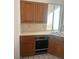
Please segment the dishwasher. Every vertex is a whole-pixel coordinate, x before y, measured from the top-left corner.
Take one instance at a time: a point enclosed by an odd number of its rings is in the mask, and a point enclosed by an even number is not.
[[[37,54],[42,54],[47,53],[48,49],[48,36],[36,36],[35,40],[36,38],[36,46],[35,49],[36,47],[35,52]]]

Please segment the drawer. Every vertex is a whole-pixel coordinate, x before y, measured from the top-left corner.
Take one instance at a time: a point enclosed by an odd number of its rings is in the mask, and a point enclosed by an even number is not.
[[[32,44],[36,42],[35,41],[34,37],[30,36],[21,36],[20,39],[20,43],[22,43],[31,44],[32,42]]]
[[[23,48],[22,47],[21,52],[31,52],[36,50],[33,48]]]
[[[22,52],[21,55],[21,56],[25,57],[23,56],[31,56],[35,54],[34,52]]]
[[[34,46],[35,42],[36,41],[29,41],[31,42],[27,41],[23,41],[25,42],[21,41],[20,44],[22,45],[29,44],[33,44]]]
[[[20,46],[22,49],[25,48],[30,48],[35,47],[35,44],[23,44],[25,43],[21,44]]]
[[[21,44],[20,48],[23,49],[31,49],[35,48],[35,45],[33,44]]]

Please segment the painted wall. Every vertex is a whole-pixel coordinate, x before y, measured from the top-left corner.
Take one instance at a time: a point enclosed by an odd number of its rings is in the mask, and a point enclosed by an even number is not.
[[[41,23],[36,23],[38,24],[34,23],[30,23],[26,24],[21,24],[21,33],[25,33],[26,31],[26,33],[31,32],[35,32],[46,31],[47,24]]]
[[[19,4],[20,0],[14,0],[14,59],[20,59],[20,53],[19,49],[20,51],[19,46],[19,40],[20,28],[20,2]]]

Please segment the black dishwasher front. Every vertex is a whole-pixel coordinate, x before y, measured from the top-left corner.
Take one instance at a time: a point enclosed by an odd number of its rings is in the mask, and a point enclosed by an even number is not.
[[[46,36],[37,36],[36,39],[36,54],[45,53],[47,53],[48,47],[48,37]]]

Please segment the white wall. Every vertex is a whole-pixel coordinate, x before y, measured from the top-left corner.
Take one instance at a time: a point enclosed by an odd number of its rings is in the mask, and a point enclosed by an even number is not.
[[[20,27],[20,21],[19,23],[20,19],[20,2],[19,4],[20,0],[14,0],[14,59],[20,59],[20,53],[19,49],[20,51],[19,46],[19,39]]]
[[[46,26],[47,28],[47,24],[43,23],[29,23],[25,24],[21,24],[21,33],[23,33],[34,32],[47,31]]]

